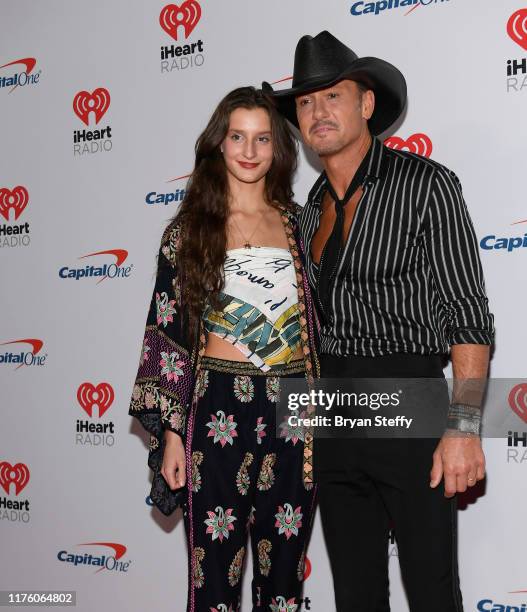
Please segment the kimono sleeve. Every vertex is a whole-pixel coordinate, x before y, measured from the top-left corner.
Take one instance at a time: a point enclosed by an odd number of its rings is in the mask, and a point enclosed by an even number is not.
[[[150,436],[148,464],[154,473],[153,490],[158,495],[151,495],[154,502],[167,515],[175,506],[175,498],[159,473],[162,463],[164,448],[164,433],[167,428],[184,438],[188,408],[193,387],[192,350],[186,337],[186,326],[180,313],[181,299],[181,284],[176,263],[177,259],[178,227],[164,233],[158,253],[156,279],[148,312],[138,368],[128,412],[139,420]],[[156,497],[161,501],[157,504]]]

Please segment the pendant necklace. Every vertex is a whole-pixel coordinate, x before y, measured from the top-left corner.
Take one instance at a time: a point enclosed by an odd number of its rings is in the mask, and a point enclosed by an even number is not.
[[[234,216],[231,217],[239,233],[242,237],[244,241],[244,248],[249,250],[252,246],[250,241],[253,236],[258,228],[261,222],[266,211],[265,212],[265,208],[261,213],[260,219],[258,221],[254,229],[248,239],[245,235],[244,235],[234,217]]]

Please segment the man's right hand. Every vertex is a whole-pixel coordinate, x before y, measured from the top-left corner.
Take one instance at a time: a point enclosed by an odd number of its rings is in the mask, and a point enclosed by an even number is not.
[[[165,430],[165,441],[166,441],[162,465],[161,472],[171,490],[182,488],[186,482],[185,459],[185,451],[181,437],[173,431]]]

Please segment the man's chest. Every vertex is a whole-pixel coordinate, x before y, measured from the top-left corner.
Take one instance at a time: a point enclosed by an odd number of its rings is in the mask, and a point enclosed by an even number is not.
[[[336,217],[335,206],[328,193],[322,199],[318,227],[315,230],[311,242],[311,250],[310,255],[313,261],[318,264],[320,261],[322,252],[327,241],[334,228]],[[348,203],[344,206],[344,217],[343,230],[341,238],[342,246],[346,243],[356,212],[359,202],[362,196],[362,188],[360,188],[352,197]]]
[[[357,193],[344,208],[344,224],[342,237],[343,251],[339,267],[341,276],[345,274],[356,280],[392,282],[395,278],[409,273],[422,266],[425,258],[423,215],[418,202],[406,197],[387,198],[367,192]],[[333,229],[336,217],[334,204],[327,204],[322,199],[319,206],[312,206],[304,211],[301,220],[301,227],[308,258],[309,275],[313,281],[316,276],[316,270],[312,267],[319,262],[325,245]]]

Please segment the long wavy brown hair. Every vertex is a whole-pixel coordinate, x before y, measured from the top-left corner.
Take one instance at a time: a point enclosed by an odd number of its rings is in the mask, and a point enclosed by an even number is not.
[[[297,145],[285,119],[277,111],[272,100],[260,90],[253,87],[241,87],[230,92],[221,101],[195,144],[195,165],[187,186],[185,197],[171,224],[181,223],[181,234],[178,261],[178,267],[182,276],[182,305],[188,318],[189,332],[194,335],[197,331],[200,318],[208,298],[215,309],[221,308],[218,295],[223,288],[223,267],[226,254],[229,187],[226,168],[220,147],[228,132],[231,113],[238,108],[251,109],[261,108],[267,111],[270,118],[273,152],[272,164],[265,178],[265,197],[270,206],[277,207],[277,202],[288,208],[292,207],[292,181],[297,165]]]

